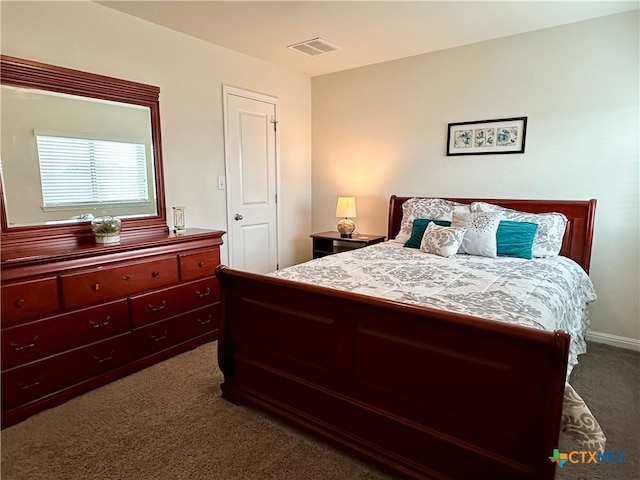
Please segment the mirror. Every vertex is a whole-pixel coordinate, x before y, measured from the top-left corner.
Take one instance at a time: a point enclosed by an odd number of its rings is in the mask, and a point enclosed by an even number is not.
[[[117,216],[124,218],[157,215],[157,207],[155,197],[150,109],[146,107],[24,88],[2,85],[0,91],[2,103],[1,166],[4,182],[4,196],[8,228],[82,221],[105,215]]]
[[[25,233],[32,236],[40,230],[48,237],[77,237],[90,233],[90,220],[105,215],[119,216],[123,221],[123,234],[168,233],[165,214],[159,112],[159,91],[156,87],[2,55],[0,73],[2,109],[2,134],[0,165],[2,178],[2,241],[12,240]]]

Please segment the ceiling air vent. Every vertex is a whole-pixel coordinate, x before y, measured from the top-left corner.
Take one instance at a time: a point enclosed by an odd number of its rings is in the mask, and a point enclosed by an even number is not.
[[[328,42],[320,38],[315,38],[307,41],[288,46],[288,48],[292,49],[309,56],[314,56],[340,49],[339,47]]]

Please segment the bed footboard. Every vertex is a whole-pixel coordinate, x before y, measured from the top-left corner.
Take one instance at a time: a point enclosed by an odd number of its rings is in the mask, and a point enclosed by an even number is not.
[[[554,479],[555,464],[548,459],[558,444],[569,339],[565,332],[547,332],[308,285],[221,267],[218,272],[222,290],[223,319],[218,351],[220,367],[224,375],[223,397],[235,403],[257,407],[330,442],[410,478],[463,479]]]

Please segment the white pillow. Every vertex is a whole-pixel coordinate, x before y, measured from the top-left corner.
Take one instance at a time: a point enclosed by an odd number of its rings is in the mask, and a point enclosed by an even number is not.
[[[420,198],[414,197],[405,201],[402,206],[403,214],[400,231],[396,237],[396,240],[401,240],[403,243],[410,238],[414,219],[426,218],[434,220],[444,220],[451,221],[453,212],[471,212],[471,208],[470,204],[464,204],[443,199],[437,198]]]
[[[488,212],[468,213],[458,213],[454,212],[452,216],[452,227],[464,227],[467,229],[461,246],[459,252],[468,254],[494,258],[497,257],[497,248],[496,233],[502,216],[501,213]]]
[[[560,213],[554,212],[536,214],[514,210],[484,202],[473,202],[471,208],[473,212],[498,212],[502,214],[502,220],[508,220],[535,223],[539,225],[535,234],[532,249],[532,256],[538,258],[545,258],[559,255],[562,246],[563,238],[568,220],[566,216]]]
[[[407,242],[411,236],[410,233],[403,233],[402,230],[401,230],[394,239],[390,240],[390,242],[398,243],[402,243],[403,244]]]
[[[467,228],[443,227],[430,222],[427,227],[423,236],[420,247],[421,251],[438,255],[445,257],[449,257],[454,255],[458,252]]]

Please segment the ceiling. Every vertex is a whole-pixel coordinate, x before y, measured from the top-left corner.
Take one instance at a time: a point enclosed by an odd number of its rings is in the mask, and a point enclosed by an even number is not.
[[[511,35],[638,9],[639,1],[575,1],[508,1],[290,1],[187,1],[109,1],[96,2],[106,6],[235,51],[311,76],[315,76]],[[286,47],[318,37],[338,46],[338,50],[311,57]]]

